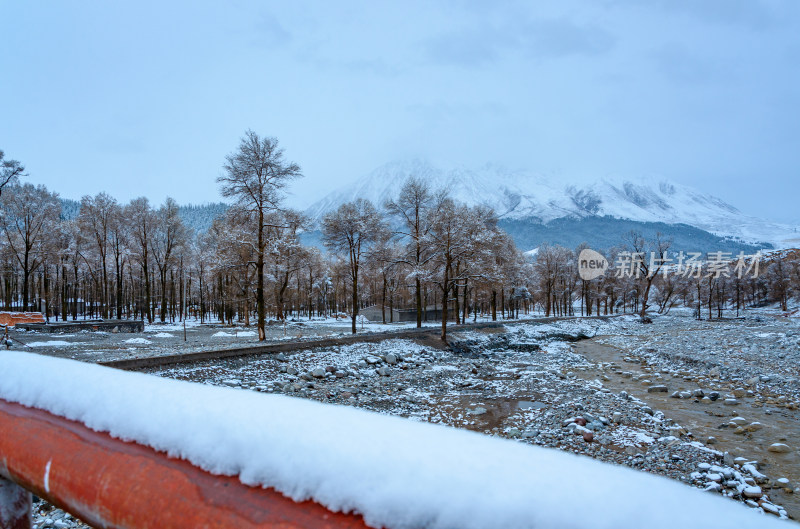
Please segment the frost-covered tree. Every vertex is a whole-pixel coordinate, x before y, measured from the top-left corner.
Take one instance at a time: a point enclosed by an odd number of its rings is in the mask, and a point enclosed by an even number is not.
[[[0,212],[4,234],[10,250],[22,270],[22,310],[29,310],[30,275],[38,269],[46,257],[45,243],[48,239],[50,230],[59,219],[60,205],[57,194],[49,192],[44,186],[37,186],[27,183],[22,185],[9,187],[0,199]]]
[[[357,200],[343,204],[337,209],[324,217],[322,225],[323,239],[326,247],[342,256],[346,255],[345,259],[349,265],[349,275],[352,291],[352,334],[356,333],[356,324],[359,307],[359,298],[358,291],[359,273],[364,256],[386,228],[385,224],[375,207],[370,201],[362,199]]]
[[[101,300],[102,314],[104,318],[109,318],[109,305],[108,256],[110,239],[113,227],[111,225],[117,222],[121,213],[121,208],[117,201],[105,193],[100,193],[94,197],[84,196],[81,201],[81,205],[77,220],[82,233],[93,252],[99,258],[99,272],[101,288]]]
[[[481,273],[471,265],[481,260],[476,257],[490,246],[496,224],[496,216],[492,210],[482,207],[471,208],[446,197],[440,197],[435,207],[436,216],[426,239],[434,254],[430,269],[432,281],[437,285],[442,296],[442,317],[441,340],[447,342],[448,303],[451,301],[450,294],[456,290],[459,282]],[[451,299],[456,302],[457,295]]]
[[[412,177],[405,183],[396,199],[388,201],[385,205],[386,211],[400,221],[398,232],[406,244],[405,251],[400,260],[409,266],[411,270],[411,277],[414,282],[414,292],[417,315],[417,327],[421,327],[423,310],[422,293],[422,279],[425,267],[433,254],[424,241],[431,229],[434,216],[433,207],[437,200],[437,196],[423,180]]]
[[[266,340],[265,326],[266,322],[265,289],[265,257],[267,245],[266,230],[269,226],[269,213],[280,210],[284,196],[283,190],[290,181],[301,176],[301,170],[297,164],[284,160],[283,149],[279,148],[278,139],[270,137],[261,138],[254,132],[249,129],[241,140],[237,150],[226,157],[225,173],[216,180],[220,183],[223,196],[234,199],[237,205],[250,213],[252,222],[256,224],[256,297],[258,317],[258,331],[260,340]]]
[[[155,214],[155,227],[151,241],[151,247],[153,258],[159,272],[161,292],[160,321],[165,323],[167,312],[167,275],[173,263],[175,255],[188,241],[188,232],[178,214],[178,207],[174,199],[168,197],[165,202]]]
[[[130,225],[130,245],[134,259],[138,262],[144,284],[144,302],[143,307],[148,323],[152,323],[154,317],[152,309],[152,287],[150,279],[151,241],[156,222],[155,215],[146,197],[140,197],[131,201],[124,209],[124,217]]]
[[[20,162],[16,160],[6,159],[4,152],[0,149],[0,196],[2,195],[2,191],[6,186],[15,184],[18,180],[19,176],[23,175],[24,167]]]

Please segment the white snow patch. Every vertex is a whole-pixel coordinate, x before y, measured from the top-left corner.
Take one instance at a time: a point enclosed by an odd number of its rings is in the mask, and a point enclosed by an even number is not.
[[[643,444],[651,444],[655,442],[654,438],[648,435],[642,430],[627,426],[619,426],[612,434],[613,441],[622,446],[640,446]]]
[[[69,342],[61,340],[51,340],[49,341],[44,341],[30,342],[26,344],[30,347],[57,347],[74,345],[78,345],[80,342]]]
[[[166,332],[162,332],[155,334],[151,337],[156,338],[167,338],[174,337],[174,335]]]
[[[212,337],[231,337],[235,335],[222,331],[220,331],[212,335]]]
[[[149,340],[144,338],[130,338],[132,339],[124,340],[124,343],[133,344],[150,344],[153,342]]]
[[[257,333],[254,331],[238,331],[236,334],[237,337],[248,337],[257,336]]]
[[[471,432],[302,399],[190,383],[12,350],[0,356],[0,398],[46,410],[117,437],[147,445],[217,474],[236,475],[247,485],[273,487],[295,500],[311,498],[333,510],[361,512],[369,525],[392,529],[497,528],[574,528],[586,526],[587,518],[577,515],[575,508],[590,514],[590,526],[600,529],[699,527],[785,527],[784,523],[765,517],[725,498],[705,494],[675,481],[554,450],[522,444]]]

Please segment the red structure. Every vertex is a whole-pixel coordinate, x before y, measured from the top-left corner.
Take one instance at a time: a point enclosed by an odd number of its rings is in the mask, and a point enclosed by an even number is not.
[[[348,529],[367,528],[361,516],[335,513],[312,501],[296,502],[271,489],[244,486],[237,478],[213,475],[185,461],[171,458],[146,446],[122,441],[92,430],[79,423],[0,399],[0,529],[30,529],[30,491],[98,528],[139,529],[198,528]]]
[[[18,324],[23,323],[44,323],[45,321],[44,315],[40,312],[4,312],[0,312],[0,325],[9,327],[13,327]]]

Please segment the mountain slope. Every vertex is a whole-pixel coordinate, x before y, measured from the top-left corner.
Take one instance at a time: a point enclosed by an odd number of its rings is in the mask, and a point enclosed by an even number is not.
[[[443,168],[421,159],[389,163],[380,167],[349,185],[330,194],[307,209],[305,213],[315,220],[344,203],[358,197],[368,199],[378,205],[398,195],[400,188],[409,177],[416,176],[430,183],[433,189],[447,189],[453,198],[471,205],[485,204],[494,208],[503,220],[518,224],[549,225],[557,219],[585,220],[581,225],[588,226],[592,220],[605,218],[622,219],[643,223],[684,224],[720,237],[765,246],[773,245],[778,247],[797,246],[800,242],[800,230],[796,227],[773,223],[744,215],[734,207],[717,198],[690,187],[668,182],[647,180],[633,181],[606,178],[587,184],[557,181],[523,171],[512,171],[490,163],[478,169],[455,166]]]

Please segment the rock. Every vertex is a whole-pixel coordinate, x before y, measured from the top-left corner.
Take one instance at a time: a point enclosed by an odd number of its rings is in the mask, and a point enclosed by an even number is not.
[[[708,398],[712,401],[715,401],[719,399],[720,395],[720,393],[716,391],[713,391],[708,394]]]
[[[387,364],[393,365],[397,363],[397,358],[395,354],[390,353],[385,356],[385,360]]]
[[[536,437],[540,434],[539,430],[533,429],[526,429],[521,435],[525,438],[532,438]]]
[[[739,398],[743,398],[746,394],[746,390],[743,388],[737,388],[733,390],[733,393],[734,397]]]
[[[723,403],[724,405],[729,406],[734,406],[739,404],[739,402],[737,399],[733,398],[726,398]]]
[[[695,389],[694,391],[693,389],[692,395],[697,398],[703,398],[705,395],[704,391],[701,389]]]
[[[679,399],[683,397],[681,397],[681,393],[679,391],[674,391],[669,397]]]
[[[387,377],[391,375],[391,372],[389,368],[385,367],[381,367],[376,370],[376,372],[381,376],[387,376]]]
[[[222,381],[222,385],[223,384],[230,387],[237,387],[241,385],[242,381],[238,379],[227,379]]]
[[[594,439],[594,434],[591,432],[583,432],[583,438],[587,443],[591,443]]]
[[[661,385],[654,385],[649,387],[648,388],[648,393],[667,392],[668,390],[667,386]]]
[[[332,366],[326,366],[325,371],[329,373],[334,373],[337,371],[336,367]]]
[[[598,420],[594,420],[587,424],[586,428],[593,431],[597,431],[601,430],[605,427],[604,426],[602,422]]]
[[[476,415],[474,416],[481,415],[487,413],[487,409],[482,407],[477,407],[475,408],[466,412],[469,415]]]
[[[724,452],[723,457],[723,463],[727,466],[733,466],[734,464],[734,457],[728,452]]]
[[[369,356],[364,359],[365,360],[367,364],[373,365],[378,363],[381,361],[379,357]]]
[[[619,412],[614,412],[612,415],[612,420],[613,422],[618,424],[621,423],[622,419],[622,414]]]
[[[747,498],[760,498],[763,494],[761,487],[757,486],[751,486],[743,489],[742,495]]]
[[[326,370],[322,368],[316,368],[311,371],[311,376],[315,378],[324,378],[326,373]]]
[[[711,436],[707,438],[706,443],[707,445],[711,445],[716,444],[716,438],[712,436]]]
[[[574,421],[573,422],[578,425],[584,427],[586,426],[587,422],[585,418],[583,417],[576,417]]]
[[[287,361],[287,358],[284,353],[278,353],[275,357],[275,359],[281,362],[283,362]]]
[[[298,374],[298,370],[296,368],[292,367],[288,367],[286,372],[291,375],[296,375]]]
[[[748,430],[752,432],[757,431],[763,428],[763,425],[759,422],[754,422],[747,426]]]
[[[655,415],[654,414],[654,411],[649,407],[646,406],[642,408],[642,412],[643,412],[651,416]]]
[[[776,453],[787,453],[791,451],[791,448],[787,445],[783,443],[775,443],[770,445],[767,449],[771,452]]]
[[[621,391],[619,394],[620,397],[625,400],[630,400],[629,394],[625,391]]]

